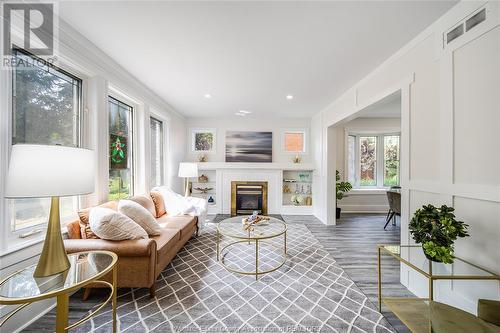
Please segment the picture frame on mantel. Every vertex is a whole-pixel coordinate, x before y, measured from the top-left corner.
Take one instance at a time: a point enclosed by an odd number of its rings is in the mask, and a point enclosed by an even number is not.
[[[217,136],[216,129],[212,128],[190,128],[191,134],[191,142],[190,144],[191,148],[191,152],[196,153],[201,153],[212,154],[216,153]]]

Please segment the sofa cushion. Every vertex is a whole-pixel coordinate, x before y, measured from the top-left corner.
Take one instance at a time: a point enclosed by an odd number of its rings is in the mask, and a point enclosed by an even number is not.
[[[167,213],[165,207],[162,195],[158,192],[154,191],[152,191],[151,190],[150,195],[155,207],[156,216],[157,218],[161,217]]]
[[[139,225],[146,231],[148,235],[159,235],[162,228],[160,226],[157,222],[154,216],[148,210],[138,203],[134,201],[130,200],[120,200],[118,206],[118,211],[123,214],[130,218]]]
[[[79,219],[68,223],[66,226],[69,240],[70,239],[81,239],[80,221]]]
[[[92,208],[88,208],[78,211],[78,215],[80,220],[80,230],[81,238],[84,239],[99,239],[99,237],[90,229],[89,222],[89,213],[91,209]],[[97,207],[100,207],[112,209],[116,211],[117,209],[118,202],[116,201],[110,201],[102,204]]]
[[[170,229],[162,228],[160,235],[151,237],[157,244],[157,252],[159,257],[174,248],[180,240],[180,230],[176,229]]]
[[[157,219],[158,223],[164,228],[172,229],[176,229],[180,230],[180,236],[181,238],[185,236],[185,233],[191,233],[197,222],[197,218],[192,216],[187,215],[173,216],[165,215]]]
[[[99,238],[103,239],[119,241],[120,240],[135,239],[148,238],[146,231],[141,226],[125,215],[108,208],[99,207],[95,207],[90,210],[89,217],[89,224],[91,229]]]
[[[156,243],[150,238],[145,239],[140,239],[116,241],[100,239],[89,239],[85,240],[79,239],[65,239],[64,243],[67,253],[83,252],[97,250],[103,250],[113,252],[120,257],[148,257],[152,255],[156,252]]]
[[[145,208],[150,212],[153,217],[156,217],[156,212],[155,205],[150,196],[138,195],[129,198],[127,199],[133,201],[139,204]]]

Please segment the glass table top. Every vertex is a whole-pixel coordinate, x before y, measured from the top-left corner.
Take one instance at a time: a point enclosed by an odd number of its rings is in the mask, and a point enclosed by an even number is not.
[[[253,230],[245,230],[242,219],[248,216],[237,216],[235,217],[229,218],[219,222],[218,227],[219,232],[223,235],[235,238],[254,239],[260,239],[276,237],[284,233],[287,229],[286,223],[275,218],[270,217],[268,221],[263,221],[253,225]]]
[[[421,246],[405,245],[381,245],[380,247],[391,254],[399,260],[404,261],[414,266],[429,275],[434,276],[452,277],[463,276],[498,277],[500,280],[500,275],[485,269],[455,256],[453,264],[446,264],[432,261],[426,258]]]
[[[0,297],[10,299],[35,297],[65,289],[69,289],[95,277],[109,268],[116,262],[117,257],[114,253],[101,251],[103,252],[92,251],[73,254],[69,254],[68,257],[71,266],[67,271],[43,278],[36,278],[32,276],[37,265],[33,265],[21,270],[8,278],[0,286]]]

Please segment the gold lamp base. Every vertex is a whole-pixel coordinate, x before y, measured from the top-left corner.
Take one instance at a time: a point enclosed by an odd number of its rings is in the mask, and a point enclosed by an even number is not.
[[[59,203],[59,197],[51,197],[51,205],[48,226],[42,251],[36,268],[33,275],[35,277],[45,277],[66,271],[71,267],[66,253],[61,233]]]
[[[190,195],[190,193],[189,178],[186,177],[185,180],[185,195],[184,193],[185,197],[191,196]]]

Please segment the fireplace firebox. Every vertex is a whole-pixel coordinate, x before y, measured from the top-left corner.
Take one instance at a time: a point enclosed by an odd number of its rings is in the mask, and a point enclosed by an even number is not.
[[[252,214],[253,211],[257,211],[262,215],[267,215],[267,190],[268,186],[267,182],[241,181],[231,181],[231,216]]]

